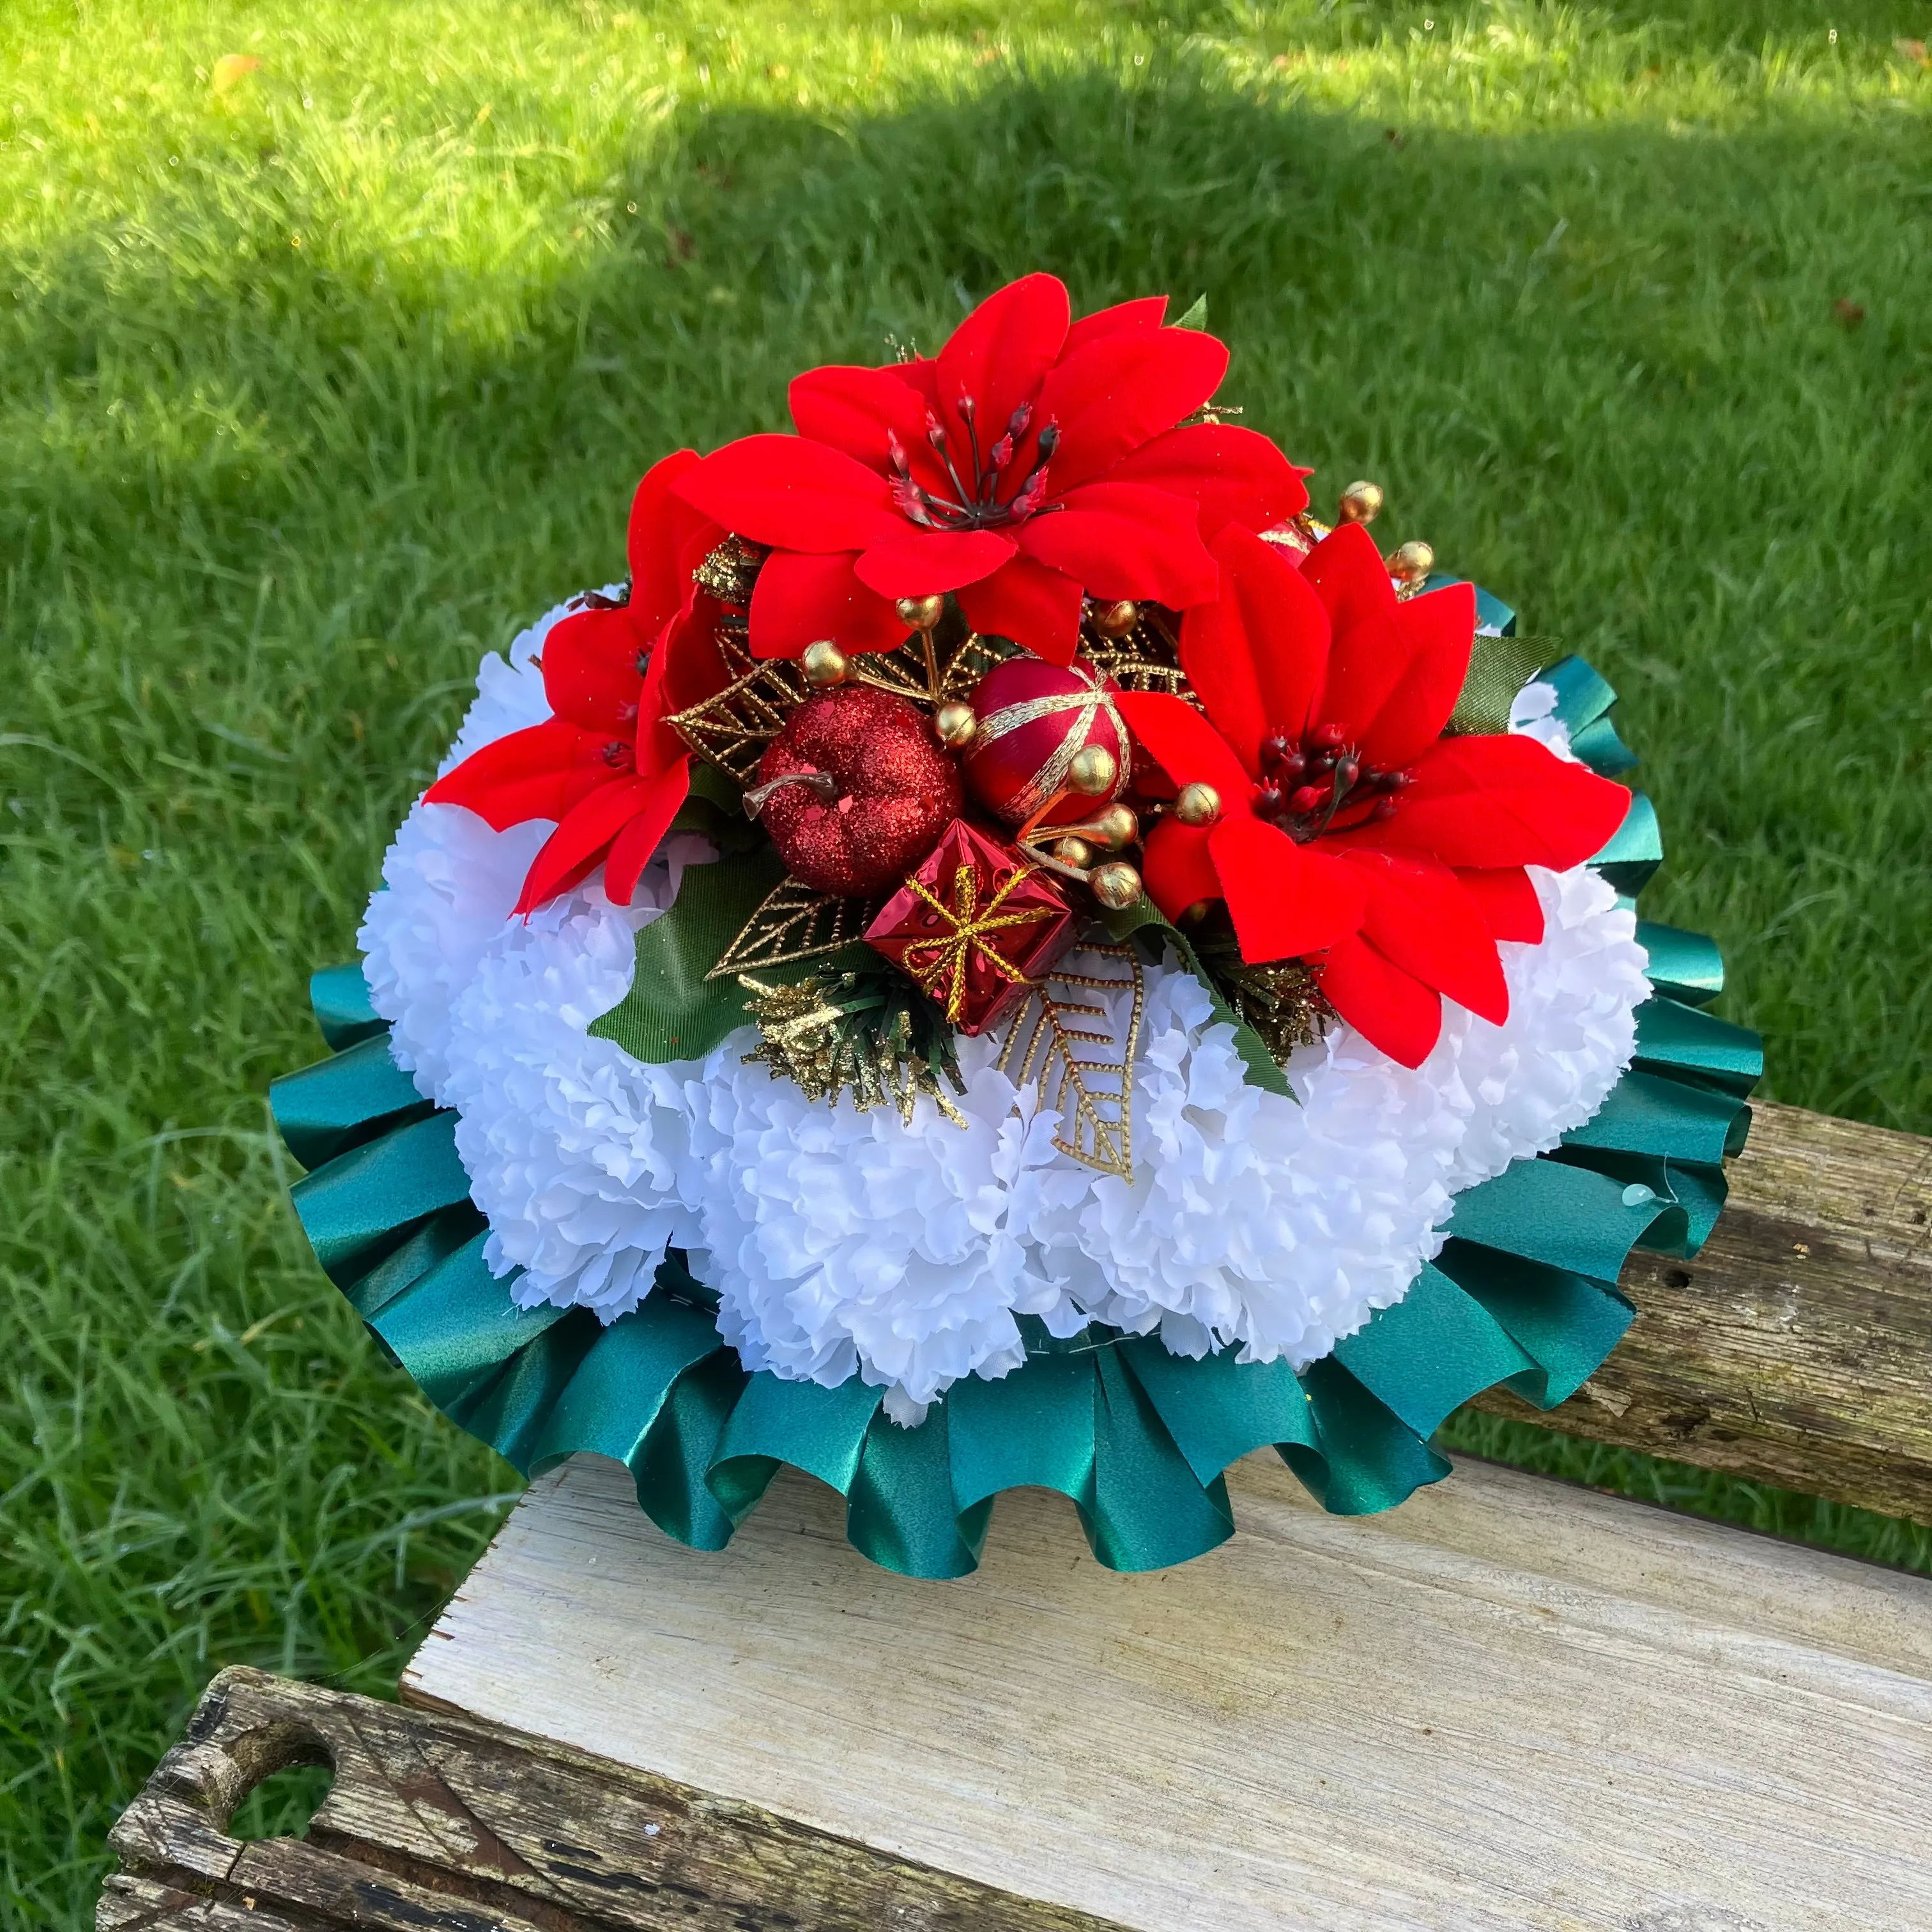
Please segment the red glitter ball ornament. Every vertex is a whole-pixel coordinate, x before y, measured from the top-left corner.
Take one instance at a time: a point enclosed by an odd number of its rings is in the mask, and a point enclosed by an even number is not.
[[[1076,824],[1120,794],[1131,775],[1129,736],[1108,684],[1091,665],[1079,662],[1064,668],[1022,655],[995,666],[976,685],[970,700],[979,723],[965,758],[965,778],[976,800],[1010,825],[1022,825],[1066,784],[1069,770],[1076,754],[1090,744],[1106,749],[1117,761],[1114,784],[1099,795],[1072,794],[1050,811],[1043,824]]]
[[[904,698],[864,685],[850,685],[809,695],[794,711],[764,752],[758,772],[761,785],[788,778],[806,782],[781,784],[764,800],[758,816],[790,874],[815,891],[864,898],[897,884],[929,852],[962,807],[962,788],[956,764],[935,742],[926,716]]]

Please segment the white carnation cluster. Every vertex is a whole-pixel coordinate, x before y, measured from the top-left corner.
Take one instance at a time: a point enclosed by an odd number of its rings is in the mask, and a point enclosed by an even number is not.
[[[670,1245],[720,1294],[719,1329],[749,1368],[833,1384],[860,1373],[908,1424],[962,1376],[1005,1374],[1024,1358],[1018,1318],[1034,1315],[1061,1336],[1091,1319],[1160,1338],[1183,1355],[1238,1343],[1244,1358],[1306,1365],[1402,1294],[1440,1245],[1452,1197],[1588,1119],[1631,1058],[1636,1008],[1650,992],[1631,915],[1595,874],[1532,872],[1547,920],[1540,944],[1502,945],[1511,1011],[1498,1028],[1446,1003],[1442,1039],[1421,1069],[1405,1069],[1342,1025],[1292,1060],[1292,1100],[1254,1087],[1202,986],[1173,959],[1149,966],[1133,1083],[1132,1176],[1102,1175],[1054,1146],[1059,1117],[1001,1072],[992,1041],[961,1040],[963,1129],[922,1099],[908,1126],[895,1112],[815,1102],[744,1055],[755,1036],[743,1029],[701,1060],[646,1065],[586,1030],[629,990],[636,932],[672,902],[683,867],[713,856],[702,840],[674,836],[646,872],[632,908],[612,906],[594,879],[524,920],[509,915],[547,824],[495,833],[464,809],[417,804],[397,836],[361,935],[374,1001],[421,1091],[460,1113],[456,1142],[490,1228],[487,1256],[520,1302],[587,1305],[608,1322],[637,1305]],[[478,697],[446,764],[548,714],[534,656],[557,610],[482,666]],[[1533,686],[1511,722],[1568,752],[1552,691]],[[1132,1003],[1125,990],[1096,995],[1124,1045]]]

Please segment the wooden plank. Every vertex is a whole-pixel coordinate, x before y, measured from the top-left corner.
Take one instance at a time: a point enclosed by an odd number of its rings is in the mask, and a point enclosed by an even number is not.
[[[1757,1106],[1746,1153],[1731,1166],[1731,1197],[1711,1241],[1694,1261],[1636,1254],[1620,1284],[1639,1313],[1617,1352],[1576,1396],[1546,1416],[1500,1391],[1479,1399],[1476,1406],[1600,1440],[1932,1524],[1932,1141],[1770,1103]]]
[[[195,1927],[200,1932],[307,1932],[340,1925],[400,1932],[440,1926],[455,1932],[566,1932],[602,1927],[616,1932],[754,1932],[878,1927],[935,1932],[1110,1932],[1102,1922],[808,1830],[756,1809],[490,1726],[237,1670],[226,1670],[208,1688],[183,1744],[170,1753],[111,1835],[122,1869],[109,1878],[96,1913],[98,1932]],[[332,1763],[334,1779],[304,1840],[240,1843],[227,1835],[230,1816],[252,1784],[290,1762]]]
[[[1219,1551],[1174,1570],[1120,1578],[1093,1563],[1061,1499],[1028,1491],[1001,1499],[982,1570],[953,1585],[915,1582],[872,1568],[846,1545],[836,1497],[802,1477],[783,1476],[726,1552],[697,1554],[664,1538],[636,1510],[622,1468],[586,1457],[536,1484],[411,1664],[405,1696],[514,1726],[944,1870],[1136,1928],[1394,1932],[1394,1928],[1922,1931],[1932,1919],[1932,1583],[1481,1464],[1381,1518],[1338,1520],[1316,1510],[1280,1463],[1252,1458],[1229,1475],[1242,1533]]]

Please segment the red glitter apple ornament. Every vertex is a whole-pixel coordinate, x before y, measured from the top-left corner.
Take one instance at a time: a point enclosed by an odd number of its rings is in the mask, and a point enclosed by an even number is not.
[[[962,789],[956,763],[935,743],[926,716],[907,699],[868,686],[850,685],[813,694],[796,707],[762,755],[758,783],[746,796],[791,875],[814,890],[849,897],[866,897],[896,885],[926,856],[962,809]]]
[[[1071,785],[1072,794],[1046,813],[1041,824],[1073,824],[1120,794],[1130,776],[1130,736],[1108,682],[1092,666],[1081,661],[1063,668],[1024,654],[996,666],[980,680],[972,694],[972,707],[978,722],[964,758],[966,781],[975,798],[1007,824],[1023,825]],[[1114,770],[1105,784],[1084,788],[1106,772],[1109,759]],[[1090,747],[1106,757],[1076,762]]]

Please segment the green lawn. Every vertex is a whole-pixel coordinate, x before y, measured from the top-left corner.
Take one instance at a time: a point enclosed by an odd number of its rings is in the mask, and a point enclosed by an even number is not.
[[[619,572],[628,488],[657,453],[778,423],[789,371],[940,340],[968,299],[1035,266],[1062,273],[1084,306],[1155,288],[1207,299],[1235,356],[1227,393],[1318,473],[1317,506],[1358,473],[1388,487],[1390,539],[1420,534],[1610,675],[1671,844],[1654,912],[1718,934],[1733,966],[1726,1011],[1768,1035],[1771,1094],[1892,1126],[1932,1125],[1928,602],[1932,551],[1932,77],[1907,42],[1932,32],[1932,0],[1720,0],[1666,8],[1206,3],[599,5],[13,0],[0,22],[0,1924],[85,1923],[107,1826],[218,1665],[237,1660],[380,1690],[496,1522],[515,1482],[385,1370],[302,1246],[262,1102],[269,1077],[316,1054],[302,995],[310,964],[345,957],[387,835],[448,736],[478,655],[564,591]],[[1922,1532],[1484,1424],[1490,1447],[1892,1560],[1932,1567]],[[214,62],[238,52],[260,66],[218,92]]]

